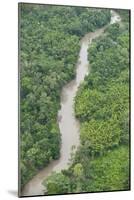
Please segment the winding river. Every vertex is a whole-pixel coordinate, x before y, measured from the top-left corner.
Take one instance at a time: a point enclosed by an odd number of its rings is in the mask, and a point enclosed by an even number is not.
[[[61,142],[62,140],[61,148],[61,152],[60,159],[53,161],[46,167],[42,170],[27,183],[24,188],[21,195],[26,196],[43,195],[44,186],[42,185],[42,181],[52,173],[52,171],[56,171],[57,172],[62,170],[68,168],[69,161],[71,157],[72,147],[74,147],[72,152],[75,152],[80,143],[79,136],[79,123],[77,119],[75,118],[74,109],[74,98],[78,89],[79,86],[84,79],[87,74],[90,73],[89,67],[88,56],[88,48],[92,41],[92,39],[99,37],[104,31],[105,27],[99,29],[94,32],[91,32],[87,34],[81,39],[80,44],[81,46],[79,54],[79,58],[76,67],[76,78],[69,83],[63,87],[61,95],[61,108],[58,113],[58,121],[61,134]],[[112,9],[111,13],[112,17],[111,16],[111,21],[110,23],[112,24],[121,20],[119,15],[114,11]]]

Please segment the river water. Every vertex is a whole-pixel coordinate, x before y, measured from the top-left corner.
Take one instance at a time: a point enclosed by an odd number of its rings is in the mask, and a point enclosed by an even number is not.
[[[25,186],[21,194],[21,196],[26,196],[43,195],[44,186],[42,185],[42,181],[46,178],[54,171],[58,172],[62,170],[63,169],[67,169],[68,167],[69,161],[71,157],[72,147],[75,147],[73,148],[73,152],[74,154],[76,150],[80,143],[79,136],[79,123],[77,119],[75,118],[74,109],[74,98],[78,89],[79,86],[84,79],[86,75],[90,73],[90,69],[88,59],[88,48],[90,45],[92,41],[92,39],[99,37],[104,32],[105,28],[104,26],[103,28],[99,29],[94,32],[86,34],[80,41],[81,47],[80,49],[78,61],[76,67],[76,78],[69,83],[63,87],[61,95],[61,108],[58,113],[58,121],[61,135],[61,139],[62,143],[61,146],[60,159],[53,161],[46,167],[42,170],[38,172],[38,174],[31,179]],[[113,11],[111,11],[111,15],[112,15],[110,24],[112,24],[121,20],[118,14]]]

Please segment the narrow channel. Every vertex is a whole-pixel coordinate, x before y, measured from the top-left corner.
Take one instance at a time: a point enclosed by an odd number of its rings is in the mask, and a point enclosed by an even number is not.
[[[98,29],[94,32],[91,32],[87,34],[81,39],[80,44],[81,46],[79,54],[79,58],[76,67],[76,78],[69,83],[63,87],[61,95],[61,108],[58,113],[58,118],[62,144],[61,145],[61,152],[60,159],[53,161],[46,167],[42,170],[27,183],[24,188],[21,195],[26,196],[43,195],[44,186],[42,184],[43,180],[46,178],[54,171],[58,172],[64,169],[68,168],[69,161],[71,157],[72,147],[74,147],[74,152],[75,152],[80,143],[79,136],[79,123],[77,119],[75,118],[74,109],[74,98],[79,87],[81,83],[84,79],[86,75],[90,73],[90,69],[88,59],[88,48],[92,41],[92,39],[94,39],[100,36],[104,32],[105,28],[106,27],[102,27],[104,28]],[[112,24],[120,21],[121,19],[119,15],[114,11],[112,9],[111,14],[111,20],[110,24]]]

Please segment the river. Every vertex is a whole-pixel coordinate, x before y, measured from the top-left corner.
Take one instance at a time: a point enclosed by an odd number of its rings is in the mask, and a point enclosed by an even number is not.
[[[26,196],[43,195],[44,186],[42,185],[42,181],[46,178],[54,171],[58,172],[62,170],[63,169],[67,169],[68,167],[69,161],[71,157],[72,147],[76,147],[74,148],[73,149],[74,154],[76,150],[80,143],[79,136],[79,121],[75,118],[74,109],[74,98],[78,89],[79,86],[84,79],[86,75],[90,73],[90,69],[88,59],[88,48],[92,41],[92,39],[99,37],[104,31],[106,26],[105,27],[98,29],[94,32],[91,32],[87,34],[81,39],[80,43],[81,47],[80,49],[78,61],[76,67],[76,78],[69,83],[63,87],[61,95],[61,108],[58,113],[58,120],[61,136],[61,141],[62,141],[60,153],[60,159],[53,161],[46,167],[42,170],[38,172],[38,174],[33,177],[25,186],[21,194],[21,196]],[[121,20],[120,16],[114,11],[112,9],[111,14],[111,20],[110,24],[112,24]]]

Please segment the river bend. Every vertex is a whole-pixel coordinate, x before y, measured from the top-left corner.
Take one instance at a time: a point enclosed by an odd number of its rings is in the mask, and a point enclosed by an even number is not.
[[[62,140],[60,154],[60,159],[53,161],[46,167],[42,170],[38,172],[38,174],[33,177],[25,186],[22,192],[22,196],[26,196],[43,195],[44,186],[42,185],[42,181],[47,177],[54,171],[56,171],[57,172],[68,168],[68,164],[71,157],[72,147],[73,146],[75,147],[73,151],[75,152],[80,143],[79,136],[79,121],[75,118],[74,109],[74,98],[79,87],[81,83],[84,79],[86,75],[90,73],[90,69],[88,59],[88,48],[90,45],[93,39],[99,37],[104,32],[105,28],[105,27],[98,29],[94,32],[91,32],[87,34],[81,39],[80,43],[81,47],[80,49],[78,61],[76,65],[76,78],[69,83],[63,87],[61,94],[61,108],[58,113],[58,120],[61,136],[61,142]],[[115,12],[111,10],[111,15],[112,15],[110,24],[112,24],[121,20],[119,15]]]

